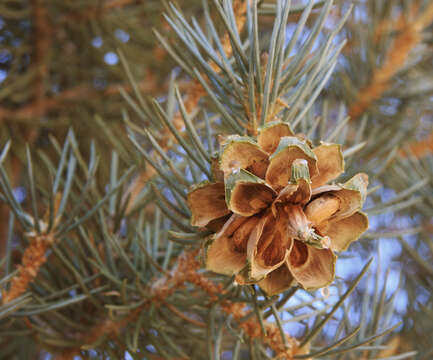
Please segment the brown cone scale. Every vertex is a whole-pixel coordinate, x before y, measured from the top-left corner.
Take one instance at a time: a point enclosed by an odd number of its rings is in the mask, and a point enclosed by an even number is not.
[[[210,230],[210,224],[225,223],[216,234],[211,236],[205,246],[205,262],[208,270],[227,275],[236,275],[236,281],[241,284],[257,283],[270,296],[296,285],[311,290],[327,286],[333,281],[335,274],[336,251],[344,251],[368,229],[368,218],[361,210],[366,194],[368,179],[366,174],[357,174],[345,183],[329,184],[345,170],[340,144],[321,143],[318,147],[312,147],[311,142],[304,138],[295,136],[287,124],[280,122],[274,122],[259,130],[257,139],[230,135],[223,144],[218,158],[213,161],[213,170],[216,182],[196,187],[187,195],[192,215],[192,225],[207,226]]]

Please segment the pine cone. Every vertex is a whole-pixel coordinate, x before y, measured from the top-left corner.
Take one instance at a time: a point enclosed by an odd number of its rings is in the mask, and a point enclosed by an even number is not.
[[[188,194],[188,203],[192,212],[191,225],[209,228],[216,232],[207,241],[205,247],[205,261],[207,269],[225,275],[236,275],[236,280],[241,284],[257,283],[269,295],[279,293],[292,286],[298,285],[310,291],[328,285],[334,280],[336,252],[346,250],[368,227],[368,217],[360,211],[365,200],[368,178],[366,174],[359,173],[344,184],[330,185],[326,184],[340,175],[344,170],[344,163],[340,145],[324,143],[314,149],[308,140],[293,133],[288,124],[280,122],[273,122],[260,129],[257,140],[248,137],[232,136],[225,139],[220,154],[213,165],[214,182],[204,182],[194,187]]]

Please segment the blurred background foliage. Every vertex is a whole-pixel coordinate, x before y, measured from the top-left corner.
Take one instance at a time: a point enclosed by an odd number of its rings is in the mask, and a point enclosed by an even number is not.
[[[174,132],[184,132],[185,117],[180,112],[176,86],[199,136],[211,139],[228,131],[218,116],[221,109],[202,87],[192,69],[229,81],[229,75],[201,62],[179,36],[188,32],[174,10],[178,7],[189,24],[192,17],[212,36],[203,8],[207,9],[232,65],[236,63],[238,50],[213,2],[206,6],[201,0],[178,1],[173,7],[160,0],[99,0],[85,1],[1,0],[0,5],[0,121],[1,177],[0,218],[1,290],[5,291],[29,247],[46,257],[28,289],[11,302],[0,307],[0,357],[7,359],[50,358],[173,358],[268,358],[267,345],[276,353],[275,344],[241,340],[248,328],[234,325],[240,318],[257,319],[255,325],[272,333],[273,326],[309,344],[309,350],[297,357],[372,359],[432,358],[433,319],[433,4],[427,0],[344,0],[312,2],[293,0],[284,26],[287,43],[296,33],[297,26],[305,20],[305,26],[289,55],[314,68],[323,46],[350,7],[354,6],[341,30],[331,39],[335,50],[341,46],[333,72],[320,94],[295,127],[313,138],[344,143],[347,177],[362,170],[370,174],[370,191],[365,207],[370,219],[370,230],[337,261],[337,279],[328,294],[289,291],[278,298],[268,299],[255,290],[234,288],[226,278],[210,275],[199,279],[187,270],[181,280],[167,276],[167,271],[182,265],[180,254],[198,239],[179,236],[179,232],[192,231],[181,215],[187,210],[173,207],[163,199],[174,198],[181,204],[181,191],[166,194],[167,181],[144,158],[148,152],[155,161],[158,151],[143,129],[148,129],[169,159],[185,175],[186,183],[200,176],[161,122],[149,98],[156,98],[174,125]],[[279,5],[273,0],[258,1],[260,55],[272,46],[272,34]],[[244,48],[248,48],[245,2],[234,0],[234,21],[228,27],[239,30]],[[216,285],[224,283],[223,296],[234,303],[245,302],[253,312],[247,314],[215,305]],[[151,284],[158,276],[172,286],[182,284],[184,291],[153,293],[141,284]],[[210,89],[231,113],[226,116],[235,118],[237,107],[232,110],[221,94],[225,90],[213,81]],[[375,259],[361,281],[357,277],[370,257]],[[326,10],[327,14],[315,39],[309,38]],[[291,106],[308,104],[308,97],[295,103],[293,91],[288,100]],[[198,50],[209,65],[212,56],[204,48]],[[310,80],[307,70],[299,80],[299,88]],[[177,26],[177,33],[163,15],[165,11]],[[390,328],[392,332],[384,337],[374,337]],[[182,336],[172,329],[181,328],[188,335]],[[169,161],[163,170],[174,173]],[[186,67],[179,66],[179,59],[187,60]],[[167,182],[173,190],[181,185]],[[307,43],[312,47],[300,56]],[[41,232],[44,239],[34,245]],[[195,303],[187,294],[195,293]],[[207,150],[214,141],[206,140]]]

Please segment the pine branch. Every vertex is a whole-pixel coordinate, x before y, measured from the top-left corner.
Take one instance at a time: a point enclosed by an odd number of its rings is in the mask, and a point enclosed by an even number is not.
[[[418,141],[414,141],[408,145],[409,150],[409,154],[403,148],[400,152],[400,156],[406,157],[410,155],[420,158],[426,155],[430,152],[431,154],[433,151],[433,129],[432,131],[429,135],[422,139]]]
[[[51,97],[47,97],[44,99],[37,102],[33,102],[18,109],[0,107],[0,122],[7,120],[12,121],[21,121],[26,122],[32,119],[45,116],[48,112],[67,106],[69,102],[75,102],[85,100],[100,98],[104,98],[104,96],[119,94],[121,89],[129,93],[133,91],[132,87],[126,83],[119,83],[110,85],[102,91],[86,85],[80,85],[63,91]],[[163,90],[156,83],[154,78],[149,75],[137,84],[137,87],[142,91],[146,93],[154,93],[158,89]]]
[[[148,284],[149,296],[142,300],[137,308],[131,311],[127,315],[115,320],[104,320],[84,334],[77,335],[80,344],[77,348],[66,351],[56,357],[58,359],[70,359],[79,354],[82,350],[103,339],[112,337],[114,340],[131,323],[135,323],[138,317],[151,306],[167,306],[178,317],[197,326],[197,320],[189,318],[166,301],[169,296],[183,287],[187,283],[191,283],[200,288],[207,294],[210,302],[218,302],[220,296],[225,294],[220,284],[215,284],[197,271],[202,266],[196,259],[198,251],[194,249],[179,256],[178,264],[171,273],[162,278],[157,279],[154,283]],[[260,329],[257,319],[253,318],[243,321],[242,320],[250,311],[246,303],[235,303],[227,299],[220,302],[222,311],[233,317],[244,334],[251,339],[260,339],[273,351],[278,358],[292,358],[297,354],[304,354],[304,350],[298,349],[296,340],[289,336],[283,341],[278,326],[269,322],[265,322],[265,336]],[[199,327],[208,326],[199,321]]]
[[[33,22],[33,51],[34,61],[32,65],[36,68],[34,82],[34,99],[36,111],[42,114],[41,108],[43,105],[46,94],[46,87],[48,71],[48,63],[51,51],[50,48],[52,45],[52,28],[48,18],[48,14],[44,0],[32,0]]]
[[[59,19],[59,28],[69,23],[86,22],[97,20],[99,20],[111,12],[117,9],[121,9],[130,5],[140,5],[146,1],[143,0],[104,0],[100,5],[87,7],[84,11],[78,11],[72,12],[64,16]]]
[[[21,264],[17,266],[17,273],[11,280],[10,288],[2,294],[2,298],[3,304],[7,304],[27,291],[30,285],[36,277],[40,269],[46,261],[46,252],[55,241],[55,232],[56,226],[60,219],[56,216],[60,205],[61,196],[57,196],[54,207],[54,212],[53,216],[55,220],[52,228],[48,230],[48,224],[44,222],[37,226],[39,233],[33,232],[25,234],[29,240],[29,244],[24,251],[21,261]],[[48,218],[49,214],[47,213],[45,217]]]
[[[151,19],[158,9],[159,1],[102,0],[99,6],[75,4],[72,12],[65,14],[69,6],[49,7],[58,30],[74,28],[73,35],[60,43],[82,45],[103,34],[103,52],[116,47],[110,36],[114,29],[124,29],[133,39],[118,52],[129,84],[121,90],[108,81],[119,76],[117,69],[98,63],[89,52],[63,59],[65,66],[85,58],[87,71],[50,68],[49,75],[62,74],[67,89],[49,98],[52,83],[44,70],[22,78],[16,68],[10,70],[0,96],[8,99],[0,112],[0,117],[10,130],[41,116],[41,144],[49,137],[53,147],[46,151],[35,150],[37,160],[33,161],[27,148],[28,179],[13,179],[3,166],[8,146],[0,156],[0,199],[10,210],[4,217],[8,252],[0,265],[5,271],[0,283],[3,293],[0,308],[0,357],[40,356],[40,348],[59,358],[92,357],[168,359],[218,359],[228,356],[237,359],[333,357],[343,359],[388,357],[402,359],[415,355],[411,350],[399,345],[400,354],[382,352],[402,319],[408,320],[418,334],[432,317],[428,302],[431,298],[431,190],[432,160],[428,152],[418,158],[416,145],[407,147],[402,157],[401,144],[415,131],[414,116],[405,117],[413,108],[404,101],[394,119],[391,115],[386,127],[375,116],[351,123],[341,98],[333,102],[333,88],[325,87],[334,69],[344,69],[347,63],[337,61],[348,31],[338,35],[349,13],[341,14],[347,2],[311,1],[304,5],[279,2],[213,0],[212,14],[206,4],[204,13],[190,20],[175,7],[167,5],[167,21],[177,38],[167,40],[157,33],[166,53],[172,56],[185,73],[173,72],[168,82],[166,67],[142,81],[142,65],[147,66],[161,50],[152,46],[137,51],[136,44],[149,43],[149,34],[134,23],[143,13]],[[279,296],[269,297],[255,285],[236,285],[233,276],[218,275],[204,270],[199,249],[220,231],[228,213],[207,227],[193,226],[190,197],[192,184],[212,184],[228,193],[230,185],[221,183],[238,162],[221,161],[229,139],[250,140],[254,148],[259,133],[275,122],[286,136],[314,150],[319,141],[337,142],[339,164],[347,172],[327,187],[338,189],[340,182],[362,169],[369,173],[374,186],[368,192],[368,210],[372,227],[366,238],[398,237],[402,244],[401,259],[383,272],[380,257],[365,281],[360,282],[366,267],[349,284],[339,278],[320,294],[302,290],[303,278]],[[372,12],[365,25],[379,24],[351,48],[369,56],[366,62],[349,61],[348,67],[380,63],[381,49],[398,32],[379,68],[375,67],[370,83],[361,92],[373,87],[373,97],[365,99],[365,111],[386,94],[397,73],[413,69],[419,78],[425,74],[424,64],[407,62],[416,44],[429,40],[425,30],[432,11],[410,17],[418,11],[414,5],[389,24],[390,11],[401,4],[362,3]],[[367,240],[352,246],[352,252],[339,256],[344,259],[355,258],[345,270],[353,270],[358,259],[378,253]],[[63,147],[64,124],[71,112],[67,105],[72,102],[81,133],[68,132]],[[82,78],[90,79],[101,70],[109,83],[103,91],[83,84]],[[409,295],[409,307],[420,306],[423,320],[412,310],[407,313],[396,311],[400,294]],[[399,284],[391,295],[387,284],[395,279],[394,265],[404,263]],[[259,184],[268,181],[258,168],[264,152],[256,148],[260,162],[250,168]],[[26,19],[25,11],[6,4],[7,16]],[[406,325],[397,330],[402,339],[412,330]],[[355,191],[357,202],[367,194],[347,187],[344,192]],[[17,159],[26,159],[17,137]],[[430,135],[421,143],[422,152],[430,147]],[[264,26],[263,14],[273,21],[273,28]],[[428,88],[422,96],[411,90],[415,101],[425,99]],[[82,150],[91,133],[98,139]],[[236,200],[223,198],[226,206],[237,206]],[[365,213],[355,213],[364,220],[360,229],[367,226]],[[425,102],[419,105],[419,114],[426,115]],[[415,295],[420,288],[427,303]],[[428,61],[428,54],[421,49],[422,61]],[[128,127],[126,131],[118,125],[121,118]],[[389,217],[402,222],[388,225]],[[353,86],[345,89],[351,99]],[[329,203],[342,203],[330,196]],[[150,91],[157,99],[146,99]],[[58,53],[56,38],[52,50]],[[104,54],[95,49],[95,58]],[[417,89],[418,79],[410,83]],[[42,89],[42,99],[35,94]]]
[[[369,85],[359,90],[356,101],[349,106],[349,114],[353,120],[362,115],[370,106],[375,101],[379,99],[387,89],[392,78],[406,62],[413,48],[421,42],[422,38],[421,33],[433,22],[433,4],[430,4],[426,9],[413,20],[405,20],[404,26],[399,25],[399,33],[394,40],[392,45],[386,54],[382,65],[378,68],[374,69]],[[417,1],[411,6],[416,9],[418,8]],[[400,24],[402,20],[398,19],[395,23]]]

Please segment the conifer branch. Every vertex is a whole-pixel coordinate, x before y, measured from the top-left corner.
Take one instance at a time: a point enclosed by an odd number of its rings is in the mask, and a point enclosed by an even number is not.
[[[428,34],[433,8],[427,0],[404,2],[360,2],[349,17],[351,1],[222,0],[181,2],[181,7],[158,1],[105,0],[96,5],[81,3],[70,4],[33,0],[27,3],[13,1],[0,5],[0,56],[1,144],[14,140],[0,155],[0,197],[6,255],[0,262],[0,358],[40,357],[43,350],[60,359],[92,357],[147,359],[269,359],[413,357],[416,349],[427,359],[432,350],[425,331],[433,320],[430,304],[433,281],[431,234],[433,165],[429,124],[431,81],[426,79],[431,58]],[[374,264],[368,272],[357,263],[374,254]],[[27,128],[39,136],[27,147],[20,143],[28,136]],[[152,25],[161,44],[156,46],[150,39]],[[396,90],[394,79],[409,84]],[[348,110],[361,119],[351,122]],[[171,70],[169,55],[179,66]],[[360,210],[366,197],[367,215]],[[362,235],[361,241],[341,252]],[[319,294],[313,289],[330,285]],[[367,173],[372,187],[367,191]],[[196,11],[201,2],[205,10]]]
[[[351,104],[349,108],[349,115],[352,119],[356,119],[366,111],[373,102],[381,98],[381,97],[388,87],[392,78],[406,62],[412,50],[422,39],[421,33],[433,22],[433,4],[430,4],[423,12],[413,19],[405,20],[403,25],[398,26],[399,31],[391,46],[388,50],[381,66],[374,69],[370,82],[367,86],[359,90],[356,101]],[[411,7],[418,8],[417,1]],[[403,21],[399,19],[395,22],[399,24]]]
[[[424,138],[418,141],[414,141],[408,145],[409,151],[410,154],[416,157],[420,158],[424,156],[429,153],[433,153],[433,129],[432,132]],[[407,152],[403,149],[400,151],[400,155],[404,156],[404,157],[408,156]]]
[[[5,292],[3,292],[2,297],[3,304],[7,304],[21,295],[25,292],[36,277],[40,269],[46,261],[46,252],[55,241],[55,230],[56,226],[60,220],[57,216],[57,212],[59,208],[61,196],[56,196],[53,218],[55,219],[52,227],[48,232],[48,224],[44,222],[37,226],[40,232],[38,234],[35,231],[25,234],[29,240],[29,244],[26,248],[22,257],[21,264],[17,266],[17,270],[18,274],[14,276],[11,280],[10,288]],[[46,219],[48,216],[47,212]]]
[[[132,87],[126,83],[120,83],[118,84],[113,84],[101,91],[97,90],[93,87],[85,85],[80,85],[70,89],[65,90],[51,97],[47,97],[37,102],[33,102],[18,109],[14,109],[5,107],[0,107],[0,122],[7,120],[11,121],[26,122],[38,117],[45,116],[48,112],[67,106],[68,102],[73,102],[97,98],[102,98],[109,95],[115,95],[119,94],[121,89],[129,93],[132,92]],[[137,84],[138,88],[145,93],[153,93],[157,87],[153,77],[149,74],[148,76]]]

